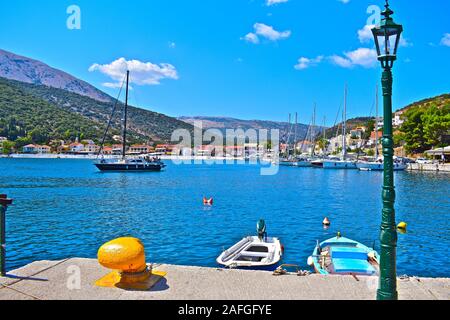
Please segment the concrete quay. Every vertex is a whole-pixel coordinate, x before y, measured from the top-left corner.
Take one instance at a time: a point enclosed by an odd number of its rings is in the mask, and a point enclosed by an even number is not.
[[[411,171],[420,171],[439,172],[446,172],[450,173],[450,164],[419,164],[416,163],[412,164],[408,164],[408,170]]]
[[[300,277],[294,274],[274,276],[269,272],[233,270],[167,265],[154,265],[155,270],[167,272],[167,276],[148,292],[130,291],[114,288],[101,288],[93,285],[110,271],[100,266],[96,260],[75,258],[61,261],[38,261],[9,273],[7,277],[0,278],[0,300],[374,300],[376,296],[378,277],[327,276],[313,275]],[[398,280],[400,300],[450,300],[450,279],[409,278]]]

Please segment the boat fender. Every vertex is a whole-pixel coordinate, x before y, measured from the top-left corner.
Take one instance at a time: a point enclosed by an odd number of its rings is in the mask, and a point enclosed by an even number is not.
[[[404,231],[407,229],[407,224],[406,222],[402,222],[398,224],[397,228]]]
[[[282,243],[281,248],[281,253],[284,254],[285,252],[285,247]]]
[[[312,267],[314,265],[314,261],[313,257],[310,256],[307,261],[308,266]]]
[[[379,263],[377,257],[377,253],[374,251],[370,252],[368,254],[368,260],[371,261]]]

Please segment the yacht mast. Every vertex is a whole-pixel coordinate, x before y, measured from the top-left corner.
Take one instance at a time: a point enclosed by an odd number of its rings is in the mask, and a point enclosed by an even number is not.
[[[344,103],[343,120],[343,151],[342,149],[343,160],[345,161],[347,157],[347,147],[346,143],[347,125],[346,126],[347,118],[347,114],[346,116],[347,110],[347,83],[345,87],[344,99]]]
[[[127,132],[128,104],[129,84],[129,73],[130,73],[127,69],[126,86],[126,95],[124,111],[123,130],[123,147],[122,154],[124,160],[126,157],[126,150]]]
[[[378,128],[379,117],[378,119],[379,113],[379,92],[378,94],[379,88],[377,84],[376,89],[376,119],[375,134],[376,138],[375,147],[375,154],[376,160],[378,160],[379,154],[378,145],[379,141],[378,136],[379,126]]]
[[[296,111],[295,116],[295,127],[294,131],[295,129],[294,140],[294,156],[296,155],[297,143],[297,139],[298,135],[297,135],[298,119],[298,114]]]
[[[316,123],[316,108],[317,106],[315,102],[314,106],[312,123],[311,132],[311,156],[314,157],[315,153],[315,139],[316,133],[315,129]]]
[[[327,146],[326,131],[325,126],[326,128],[326,116],[324,116],[323,123],[323,129],[322,127],[323,133],[323,142],[324,146],[323,155],[325,157],[327,150]]]

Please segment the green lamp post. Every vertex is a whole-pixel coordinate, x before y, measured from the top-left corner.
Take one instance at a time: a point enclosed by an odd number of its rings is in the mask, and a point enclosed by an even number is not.
[[[384,133],[382,142],[383,144],[384,166],[383,205],[381,232],[381,239],[380,278],[379,289],[377,295],[377,300],[398,300],[397,283],[396,252],[398,239],[394,206],[396,197],[394,183],[394,164],[393,160],[394,152],[392,115],[392,88],[393,82],[392,69],[397,57],[397,51],[403,29],[401,25],[396,24],[392,18],[393,12],[389,7],[388,0],[386,0],[385,10],[382,13],[383,18],[380,25],[372,29],[374,37],[379,60],[383,69],[382,79],[382,83],[384,102]]]

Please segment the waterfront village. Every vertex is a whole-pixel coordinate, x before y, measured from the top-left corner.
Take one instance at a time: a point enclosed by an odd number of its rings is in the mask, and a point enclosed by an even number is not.
[[[222,156],[228,158],[273,158],[274,154],[270,144],[244,143],[240,145],[226,146],[221,151],[216,145],[203,145],[190,148],[181,148],[175,145],[169,144],[142,143],[127,146],[127,155],[134,156],[142,155],[163,156],[202,157],[212,158]],[[5,147],[8,142],[7,137],[0,137],[0,154],[6,155],[17,154],[46,156],[51,154],[73,156],[94,156],[100,153],[106,156],[117,156],[122,155],[123,147],[120,135],[112,137],[116,144],[107,144],[102,148],[95,140],[75,138],[75,141],[54,140],[45,145],[33,143],[19,148],[13,146]],[[326,139],[324,131],[313,134],[310,126],[307,136],[303,139],[285,138],[279,149],[281,156],[290,154],[301,155],[337,155],[341,153],[344,141],[342,134]],[[376,155],[375,148],[378,141],[378,154],[382,155],[381,139],[383,135],[383,120],[379,120],[373,129],[362,125],[350,130],[346,137],[346,144],[348,157],[368,156],[372,157]],[[450,146],[427,151],[423,154],[408,155],[414,159],[426,157],[431,160],[450,162]],[[393,118],[393,125],[397,131],[405,121],[401,111],[396,113]],[[404,146],[398,146],[395,150],[395,157],[407,157]],[[296,142],[294,143],[283,143],[287,140]]]

